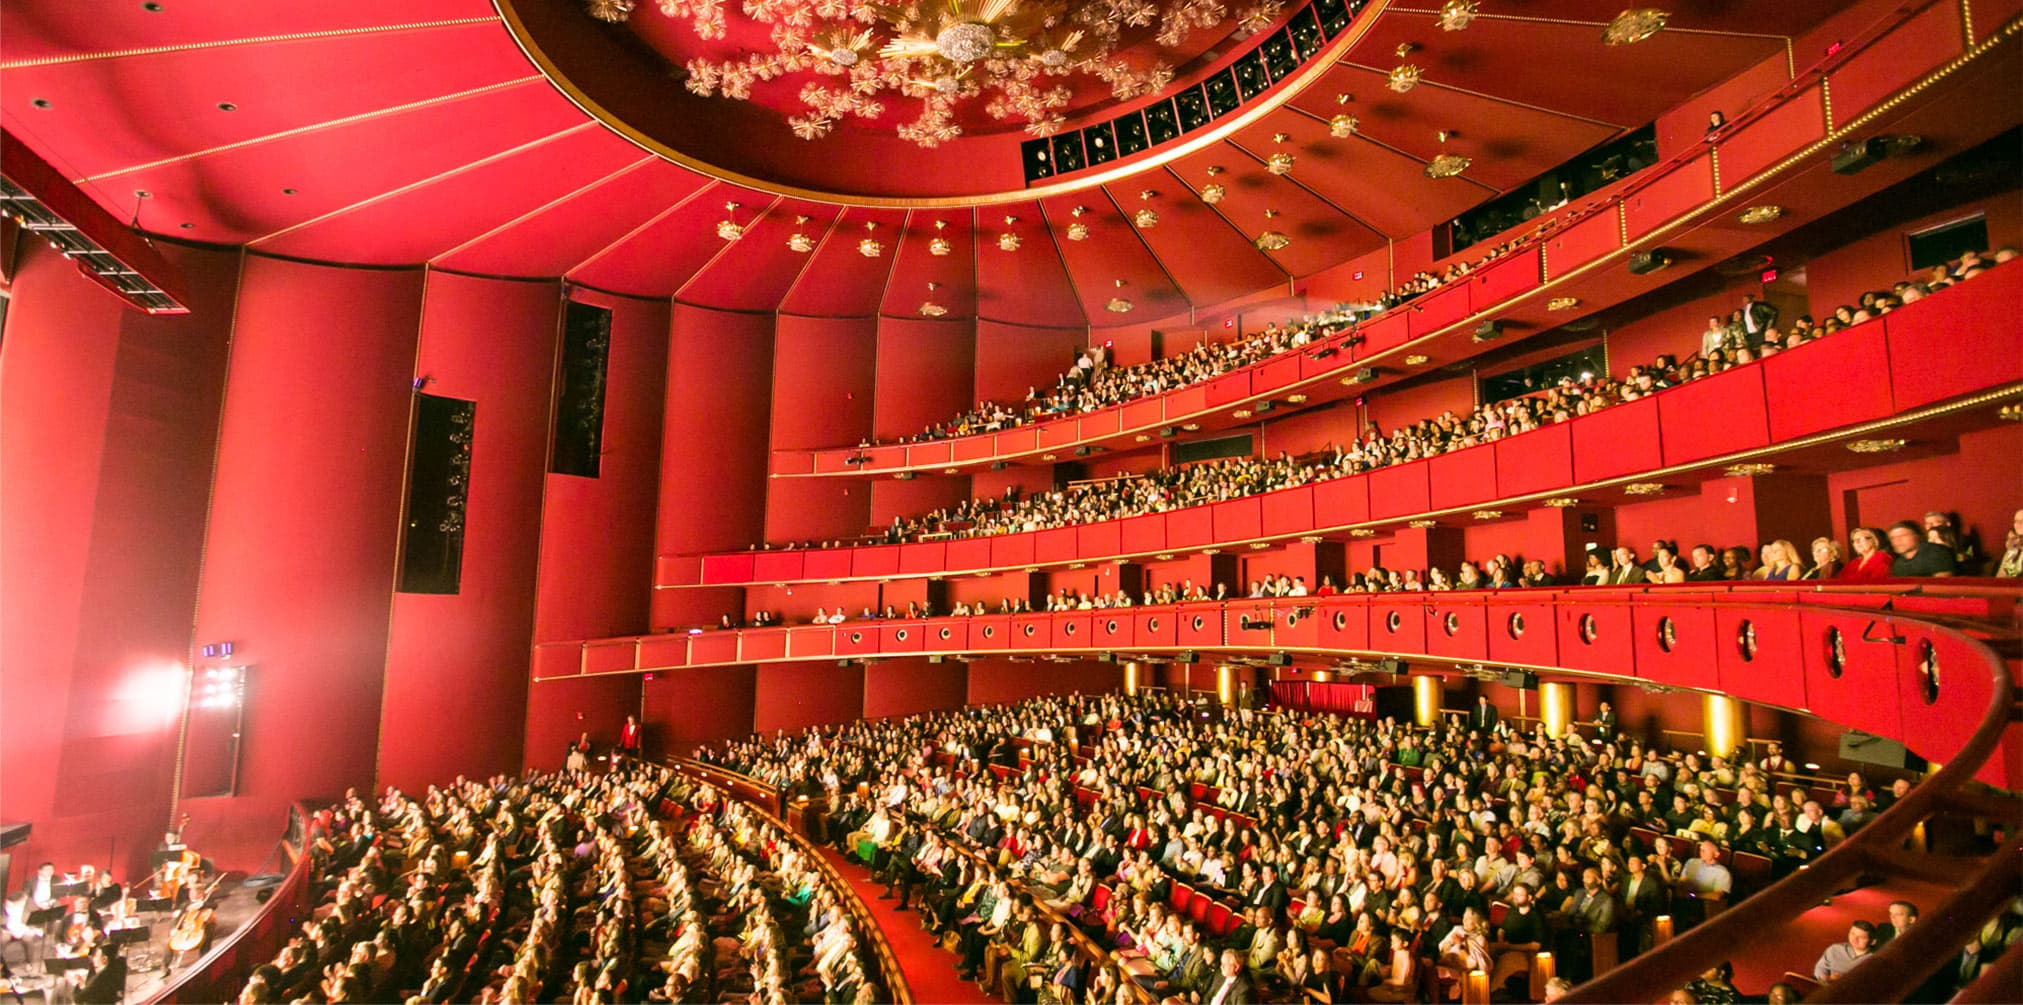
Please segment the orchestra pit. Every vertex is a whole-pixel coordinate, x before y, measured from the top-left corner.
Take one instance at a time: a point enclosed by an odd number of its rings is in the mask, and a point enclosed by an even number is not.
[[[13,1003],[1098,1004],[1993,1002],[2023,1001],[2023,131],[2023,0],[944,0],[352,0],[8,0],[0,52],[0,995]]]

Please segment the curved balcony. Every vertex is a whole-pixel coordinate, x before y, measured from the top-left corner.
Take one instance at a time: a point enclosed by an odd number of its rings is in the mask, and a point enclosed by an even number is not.
[[[1480,322],[1496,319],[1513,331],[1545,330],[1571,317],[1547,311],[1548,300],[1573,293],[1588,312],[1657,287],[1665,279],[1596,272],[1600,267],[1660,245],[1709,262],[1743,251],[1868,192],[1842,188],[1831,206],[1792,193],[1793,211],[1768,225],[1738,229],[1718,213],[1819,168],[1837,143],[1891,116],[1993,48],[2018,34],[2017,20],[1977,34],[1956,4],[1930,1],[1906,5],[1861,36],[1847,41],[1778,90],[1734,117],[1720,134],[1539,222],[1546,236],[1506,259],[1347,331],[1198,384],[1087,413],[991,433],[909,444],[773,451],[771,477],[857,477],[970,472],[998,463],[1053,462],[1085,448],[1126,449],[1153,441],[1166,429],[1218,429],[1242,425],[1263,404],[1309,406],[1346,398],[1477,352],[1471,333]],[[1887,167],[1866,173],[1874,186],[1895,178]],[[1354,377],[1365,368],[1381,368],[1370,381]]]
[[[256,968],[271,961],[289,940],[299,935],[299,925],[314,907],[314,860],[306,853],[311,843],[324,837],[329,827],[328,813],[311,813],[299,802],[290,807],[289,825],[279,844],[288,866],[287,874],[251,917],[236,929],[215,939],[197,960],[177,974],[146,1001],[146,1005],[171,1005],[182,1002],[217,1002],[233,1000]]]
[[[967,575],[1149,558],[1333,534],[1492,507],[1514,509],[1569,495],[1597,501],[1636,481],[1718,478],[1728,465],[1794,456],[1815,468],[1852,464],[1855,456],[1845,451],[1807,451],[1832,443],[1912,426],[1950,431],[1994,421],[1999,404],[2023,395],[2023,346],[2013,335],[2013,322],[2023,301],[2023,267],[2008,265],[1848,331],[1629,403],[1506,439],[1415,462],[1212,505],[1019,534],[865,547],[662,556],[656,566],[656,588],[753,585]],[[1822,375],[1829,375],[1835,392],[1822,395]]]

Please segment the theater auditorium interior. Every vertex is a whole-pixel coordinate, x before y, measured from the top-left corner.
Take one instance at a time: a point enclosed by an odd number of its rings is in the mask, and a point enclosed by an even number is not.
[[[0,995],[18,1002],[1455,1003],[2023,1001],[2023,262],[2023,0],[1021,0],[7,0],[0,59]]]

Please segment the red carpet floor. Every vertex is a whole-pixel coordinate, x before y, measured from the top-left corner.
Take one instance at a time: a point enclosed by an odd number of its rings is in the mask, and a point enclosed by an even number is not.
[[[1746,995],[1762,996],[1771,984],[1781,979],[1786,970],[1809,975],[1816,961],[1828,945],[1845,940],[1849,925],[1858,919],[1878,923],[1887,921],[1887,904],[1900,899],[1919,905],[1927,914],[1940,902],[1947,890],[1937,885],[1914,882],[1886,882],[1833,897],[1832,903],[1816,906],[1781,928],[1771,937],[1738,948],[1733,960],[1735,985]]]
[[[999,1000],[982,993],[974,983],[962,980],[956,973],[957,957],[943,948],[921,928],[917,910],[896,911],[897,900],[878,900],[884,887],[872,879],[867,869],[827,847],[821,847],[821,852],[858,894],[880,926],[897,959],[914,997],[918,1002],[939,1005],[978,1005]]]

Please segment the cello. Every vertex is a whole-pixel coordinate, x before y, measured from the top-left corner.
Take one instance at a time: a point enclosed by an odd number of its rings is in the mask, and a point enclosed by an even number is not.
[[[210,902],[210,898],[224,878],[221,874],[179,915],[172,927],[168,939],[168,946],[171,951],[178,954],[201,950],[207,941],[215,908]]]

